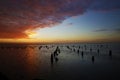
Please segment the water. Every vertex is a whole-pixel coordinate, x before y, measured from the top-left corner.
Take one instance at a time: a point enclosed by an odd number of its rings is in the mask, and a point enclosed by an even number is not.
[[[113,43],[89,44],[85,43],[83,44],[52,44],[38,45],[34,44],[30,45],[16,44],[7,44],[9,45],[1,44],[0,47],[0,80],[5,80],[5,78],[9,80],[105,80],[109,79],[116,80],[117,78],[120,79],[119,75],[120,71],[120,44],[118,43]],[[60,53],[56,53],[59,55],[54,56],[54,54],[52,59],[51,57],[51,53],[52,55],[56,49],[57,45],[60,50]],[[110,50],[112,51],[110,55]]]

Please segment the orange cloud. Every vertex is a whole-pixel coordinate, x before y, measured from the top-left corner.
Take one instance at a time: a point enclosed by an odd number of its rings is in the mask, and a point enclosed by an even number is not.
[[[120,9],[119,3],[118,0],[110,0],[0,0],[0,38],[27,38],[30,36],[24,32],[27,30],[33,30],[37,28],[52,27],[50,26],[58,24],[60,23],[67,18],[74,16],[80,15],[85,13],[89,8],[92,9],[97,10],[95,9],[101,10],[111,9],[115,8]],[[115,1],[116,1],[116,3],[114,3]],[[95,5],[98,4],[100,5]],[[117,8],[116,6],[117,4]],[[104,8],[106,9],[103,9]]]
[[[27,30],[31,30],[31,31],[37,28],[51,27],[52,26],[60,23],[68,17],[75,16],[81,14],[83,14],[86,9],[86,7],[87,5],[88,7],[92,0],[1,0],[0,3],[0,38],[28,38],[30,35],[27,33],[24,32]]]

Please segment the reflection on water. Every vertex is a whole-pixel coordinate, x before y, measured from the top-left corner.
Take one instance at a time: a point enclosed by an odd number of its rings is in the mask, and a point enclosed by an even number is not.
[[[81,79],[86,80],[90,80],[90,79],[94,80],[98,80],[112,79],[114,80],[118,78],[120,79],[119,77],[120,69],[120,51],[119,49],[120,45],[118,44],[62,44],[34,45],[2,45],[4,44],[0,45],[0,80],[2,79],[5,80],[35,80],[39,79],[46,80],[75,80],[75,79],[79,80]]]
[[[25,59],[22,60],[27,62],[25,64],[25,69],[27,73],[28,74],[30,74],[28,75],[32,77],[37,71],[37,61],[36,56],[38,55],[35,55],[35,50],[33,49],[28,48],[26,49],[24,55],[25,53],[24,57],[25,55]]]
[[[0,49],[0,54],[1,52],[0,57],[0,66],[1,64],[0,68],[2,69],[2,68],[6,71],[2,71],[5,72],[11,79],[11,76],[13,80],[13,75],[15,80],[16,78],[16,80],[20,78],[20,79],[25,77],[24,75],[30,76],[34,74],[33,72],[35,72],[36,67],[36,63],[34,62],[37,62],[36,57],[38,55],[35,55],[35,50],[34,50],[29,47],[25,48],[21,47],[21,48],[16,47],[12,47],[7,49],[6,48],[5,46],[4,49]]]

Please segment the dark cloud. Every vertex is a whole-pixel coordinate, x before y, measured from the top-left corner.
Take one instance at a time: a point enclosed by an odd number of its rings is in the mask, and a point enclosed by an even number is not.
[[[50,27],[53,25],[59,24],[60,23],[67,18],[74,16],[75,16],[83,14],[89,9],[98,10],[96,9],[101,10],[120,9],[120,1],[116,0],[112,1],[114,0],[0,0],[0,38],[23,38],[27,37],[27,34],[24,32],[27,30],[32,30],[38,28]]]
[[[68,27],[73,25],[73,23],[68,23],[67,25]]]
[[[101,32],[110,31],[107,29],[96,29],[98,30],[94,30],[94,32]]]
[[[120,28],[116,28],[114,29],[99,29],[92,31],[95,32],[109,32],[120,33]]]

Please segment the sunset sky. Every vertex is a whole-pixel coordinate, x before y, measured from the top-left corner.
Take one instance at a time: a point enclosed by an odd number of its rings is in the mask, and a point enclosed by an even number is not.
[[[120,0],[0,0],[0,42],[120,42]]]

